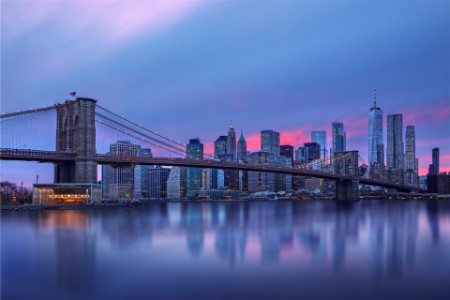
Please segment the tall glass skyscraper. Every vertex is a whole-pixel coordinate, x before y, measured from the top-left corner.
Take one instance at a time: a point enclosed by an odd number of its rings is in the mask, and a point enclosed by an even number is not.
[[[311,142],[316,143],[318,143],[320,146],[320,158],[326,158],[326,151],[327,147],[326,142],[326,131],[312,131],[311,134]]]
[[[220,155],[223,155],[227,153],[227,143],[228,137],[226,136],[219,136],[219,137],[214,143],[214,158],[219,158]]]
[[[191,160],[204,160],[204,147],[198,138],[190,140],[186,147],[187,151],[186,152],[186,159]],[[187,170],[187,190],[200,190],[202,185],[201,176],[201,168],[197,168],[189,167]]]
[[[416,157],[415,129],[413,125],[408,125],[406,128],[406,167],[407,171],[408,169],[413,170],[417,175],[418,173],[418,160]]]
[[[333,153],[336,152],[341,152],[346,151],[346,133],[344,130],[344,126],[342,122],[337,122],[337,121],[332,123],[332,149]]]
[[[387,167],[390,169],[404,169],[404,152],[403,133],[403,129],[402,114],[392,114],[387,116],[387,151],[386,155],[387,161]]]
[[[375,163],[382,165],[385,163],[382,161],[378,161],[379,153],[377,156],[377,148],[379,151],[378,145],[383,145],[383,112],[381,108],[377,107],[376,98],[376,89],[374,89],[374,106],[369,110],[368,123],[368,156],[369,168]]]
[[[265,151],[271,153],[276,157],[280,157],[280,133],[276,131],[272,130],[262,130],[261,133],[261,151]]]
[[[233,125],[231,125],[228,132],[227,143],[227,154],[232,155],[233,159],[231,160],[235,161],[236,159],[236,136]]]

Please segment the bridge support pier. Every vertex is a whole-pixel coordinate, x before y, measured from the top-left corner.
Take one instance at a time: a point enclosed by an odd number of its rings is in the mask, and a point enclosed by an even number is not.
[[[358,157],[358,151],[348,151],[344,152],[335,152],[333,160],[334,164],[334,174],[341,174],[350,177],[349,179],[343,179],[335,182],[335,197],[336,201],[344,202],[357,201],[359,200],[359,180]]]
[[[57,114],[56,151],[76,152],[76,158],[74,163],[55,164],[55,183],[96,183],[97,179],[97,162],[93,159],[96,154],[96,141],[95,114],[96,100],[88,98],[78,98],[74,101],[67,101],[63,104],[56,104]]]
[[[340,181],[336,182],[335,193],[336,201],[342,202],[347,201],[358,201],[359,199],[359,180],[342,180],[344,181]]]

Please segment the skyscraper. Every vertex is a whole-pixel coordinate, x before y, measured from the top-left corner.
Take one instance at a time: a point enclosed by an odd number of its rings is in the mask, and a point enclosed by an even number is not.
[[[319,144],[314,142],[310,142],[312,143],[306,143],[304,144],[305,154],[305,162],[308,163],[312,162],[314,160],[320,159],[320,152],[321,148]]]
[[[379,153],[377,156],[379,150],[378,145],[383,144],[383,112],[381,108],[377,107],[376,98],[376,89],[374,89],[374,106],[369,110],[368,121],[368,153],[369,169],[375,162],[381,165],[384,163],[378,160]]]
[[[320,158],[321,158],[325,159],[326,157],[327,146],[326,143],[326,131],[311,131],[311,141],[319,144],[320,146]]]
[[[305,149],[304,147],[300,147],[296,150],[295,151],[295,160],[301,163],[304,163],[305,161]]]
[[[413,125],[408,125],[406,128],[406,167],[407,171],[409,169],[413,171],[417,174],[418,174],[418,161],[416,157],[415,129]]]
[[[294,158],[294,147],[291,145],[281,145],[280,148],[280,156],[283,156],[290,159],[291,161],[291,165],[292,165]]]
[[[237,160],[240,161],[247,161],[247,146],[246,141],[243,135],[243,134],[242,130],[238,141],[237,150]]]
[[[333,146],[332,149],[333,153],[336,152],[341,152],[346,151],[346,133],[344,130],[344,126],[342,122],[337,121],[332,123],[332,142]]]
[[[274,158],[280,156],[280,136],[279,132],[272,130],[262,130],[261,133],[261,151],[265,151],[273,154]]]
[[[191,160],[203,160],[204,156],[204,149],[203,145],[198,138],[190,140],[186,147],[187,150],[186,155],[187,153],[186,159]],[[200,190],[202,185],[201,178],[201,168],[197,168],[189,167],[187,171],[187,190],[189,191],[196,190]]]
[[[230,125],[229,132],[228,130],[227,145],[227,154],[231,154],[233,157],[233,161],[237,160],[236,159],[236,136],[233,125]]]
[[[102,190],[104,198],[134,198],[135,173],[135,167],[131,166],[121,166],[113,167],[109,165],[104,165],[102,168]],[[147,149],[143,152],[140,145],[134,144],[127,140],[128,141],[118,141],[115,143],[110,145],[110,149],[109,154],[119,156],[136,156],[145,152],[147,156],[151,156],[151,150]]]
[[[439,148],[433,148],[432,151],[432,163],[429,168],[429,174],[434,174],[439,175],[439,156],[440,152]]]
[[[392,114],[387,116],[387,154],[386,152],[387,160],[387,167],[390,169],[404,169],[404,152],[403,133],[403,129],[402,114]]]
[[[219,158],[219,156],[227,153],[227,143],[228,137],[226,136],[219,136],[219,137],[214,143],[214,158]]]
[[[258,172],[248,171],[248,191],[252,192],[263,191],[275,191],[275,174],[266,172]],[[265,151],[257,151],[259,152],[254,152],[250,154],[249,159],[249,165],[274,165],[275,160],[274,156],[271,152]]]

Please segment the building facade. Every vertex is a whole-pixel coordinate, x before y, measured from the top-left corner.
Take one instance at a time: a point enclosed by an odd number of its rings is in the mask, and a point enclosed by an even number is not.
[[[320,157],[318,158],[326,159],[327,155],[327,150],[326,135],[326,131],[311,131],[311,142],[314,142],[319,144],[320,146]]]
[[[271,173],[263,172],[258,172],[248,171],[248,192],[269,191],[275,191],[275,174]],[[250,154],[248,163],[251,165],[274,165],[275,158],[273,154],[269,152],[265,151],[257,151],[259,152],[254,152]]]
[[[374,164],[378,164],[379,167],[383,162],[378,161],[379,155],[379,145],[383,145],[383,112],[381,108],[377,106],[376,99],[376,90],[374,90],[374,106],[369,110],[368,121],[368,154],[369,168]]]
[[[214,158],[219,158],[219,155],[222,155],[227,153],[227,143],[228,137],[226,136],[219,136],[219,137],[214,143]]]
[[[320,159],[320,153],[321,149],[320,144],[313,142],[309,142],[311,143],[306,143],[304,144],[305,154],[305,162],[307,163],[311,163],[312,161]]]
[[[337,121],[332,123],[332,151],[333,153],[338,152],[342,152],[346,151],[346,133],[344,130],[344,126],[342,122]]]
[[[280,156],[280,133],[276,131],[272,130],[262,130],[261,133],[261,151],[265,151],[273,154],[274,158]]]
[[[190,140],[186,147],[186,159],[191,160],[204,160],[204,147],[198,138]],[[200,168],[187,167],[187,191],[194,190],[200,190],[202,186],[202,172]]]
[[[406,128],[406,138],[405,136],[406,144],[406,151],[405,155],[406,161],[405,160],[406,166],[406,170],[410,170],[414,171],[414,173],[418,175],[418,159],[416,156],[416,142],[415,129],[413,125],[408,125]]]
[[[247,146],[246,141],[244,137],[242,130],[238,141],[237,150],[237,160],[241,162],[243,162],[247,161]]]
[[[392,114],[387,116],[387,151],[386,155],[387,161],[387,167],[390,169],[395,169],[404,170],[404,152],[403,131],[403,127],[402,114]]]
[[[102,165],[102,192],[103,198],[122,199],[133,198],[135,190],[135,167],[131,166],[120,166]],[[147,155],[151,157],[151,149],[141,149],[141,146],[137,144],[133,144],[129,141],[118,141],[117,143],[111,144],[109,154],[116,156],[131,156],[129,157],[137,156],[141,153],[147,153]],[[145,166],[138,166],[141,168]]]
[[[236,151],[236,136],[233,125],[231,125],[228,132],[227,141],[227,154],[232,155],[233,157],[233,161],[236,161],[236,156],[237,158]]]

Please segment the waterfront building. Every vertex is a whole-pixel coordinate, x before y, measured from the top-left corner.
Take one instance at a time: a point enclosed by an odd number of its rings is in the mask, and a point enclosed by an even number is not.
[[[404,170],[404,154],[403,131],[403,127],[402,114],[392,114],[387,116],[387,154],[386,152],[387,160],[387,167],[390,169],[395,169]]]
[[[444,172],[440,174],[427,174],[428,192],[431,193],[446,194],[450,194],[450,172],[446,173]]]
[[[305,161],[306,163],[310,163],[315,160],[320,159],[320,153],[321,149],[320,144],[314,142],[304,143],[305,155]]]
[[[265,151],[273,154],[274,157],[279,157],[280,155],[280,133],[276,131],[272,130],[261,130],[261,151]]]
[[[191,160],[204,160],[204,147],[198,138],[190,140],[186,147],[186,159]],[[202,185],[201,168],[189,167],[187,171],[187,190],[200,190]]]
[[[246,141],[244,137],[242,130],[238,141],[237,150],[237,160],[241,162],[243,162],[247,161],[247,146]]]
[[[179,199],[180,198],[186,197],[187,172],[187,168],[183,167],[171,167],[169,175],[167,181],[167,198]]]
[[[379,145],[383,145],[383,112],[381,108],[377,106],[376,97],[376,89],[374,89],[374,105],[370,108],[368,118],[368,154],[369,168],[371,168],[373,164],[378,164],[378,166],[382,165],[385,162],[378,161],[379,155]]]
[[[102,190],[103,198],[124,199],[134,198],[135,186],[135,173],[134,171],[135,167],[131,166],[118,166],[114,167],[110,165],[102,165]],[[140,145],[134,144],[127,140],[123,140],[110,145],[110,150],[108,154],[116,156],[127,156],[129,157],[138,156],[140,152],[146,154],[151,157],[151,149],[142,150]]]
[[[222,155],[227,153],[227,143],[228,137],[226,136],[219,136],[219,137],[214,143],[214,158],[219,158],[219,155]]]
[[[236,136],[233,125],[231,125],[228,132],[227,141],[227,152],[225,153],[232,155],[233,159],[232,161],[236,161]]]
[[[275,177],[273,173],[262,172],[258,172],[248,171],[248,188],[249,192],[268,191],[275,191]],[[274,165],[275,156],[271,152],[263,151],[259,151],[257,152],[253,152],[249,157],[249,165]]]
[[[413,125],[408,125],[406,128],[406,151],[405,155],[406,159],[406,170],[412,170],[417,176],[418,174],[418,158],[416,158],[416,144],[415,129]]]
[[[327,146],[326,141],[326,131],[311,131],[311,142],[314,142],[319,144],[320,146],[320,157],[318,158],[326,159]]]
[[[332,123],[332,152],[342,152],[346,151],[346,133],[344,130],[344,126],[342,122],[337,121]],[[331,157],[333,157],[332,154],[331,152]]]
[[[134,198],[137,199],[163,198],[167,198],[167,183],[171,169],[158,166],[135,166],[135,189]]]

